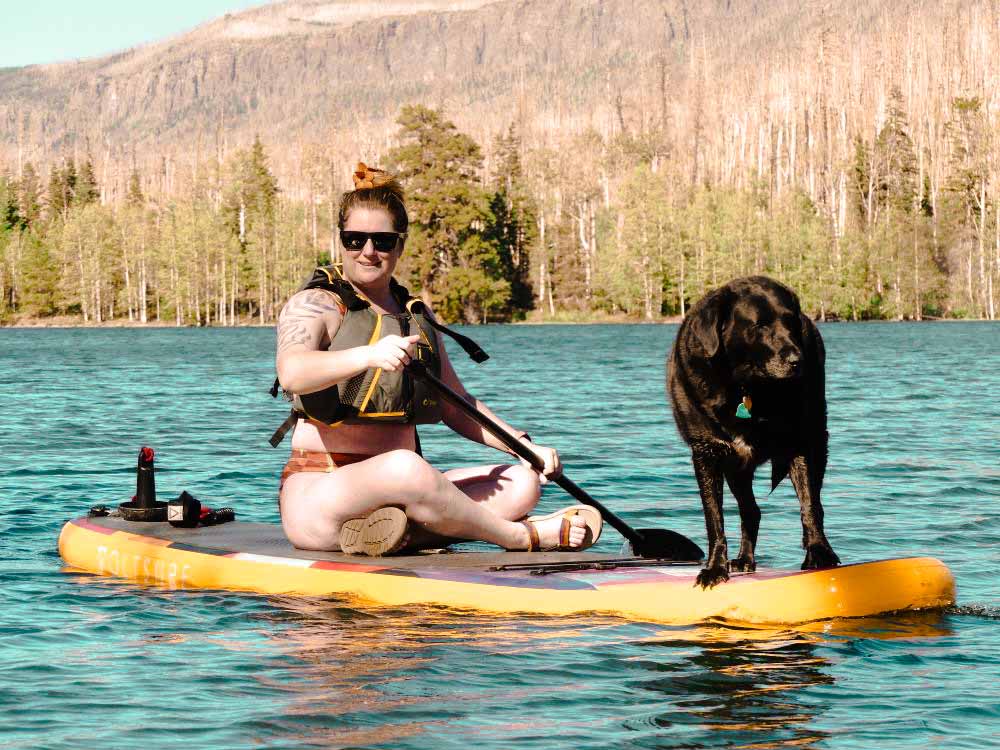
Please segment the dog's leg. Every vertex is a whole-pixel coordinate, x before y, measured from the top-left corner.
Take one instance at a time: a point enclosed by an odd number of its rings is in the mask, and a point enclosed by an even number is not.
[[[722,483],[723,471],[718,459],[713,456],[693,453],[692,459],[703,506],[709,550],[706,567],[699,572],[695,584],[705,588],[712,587],[721,582],[728,580],[728,553],[723,521],[722,500]]]
[[[790,477],[800,502],[803,531],[803,548],[807,552],[801,569],[812,569],[836,566],[840,561],[826,538],[823,525],[824,514],[820,499],[820,489],[822,485],[822,469],[824,461],[808,459],[802,455],[793,457],[790,468]]]
[[[752,485],[753,472],[739,469],[727,470],[725,474],[727,483],[738,504],[741,522],[741,540],[739,552],[737,558],[730,561],[728,567],[731,572],[752,572],[756,569],[755,556],[755,549],[757,541],[761,513],[755,498]]]

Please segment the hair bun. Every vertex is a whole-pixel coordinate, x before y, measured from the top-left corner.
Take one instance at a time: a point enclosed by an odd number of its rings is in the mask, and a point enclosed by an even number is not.
[[[380,187],[388,184],[394,182],[394,177],[384,170],[370,167],[359,161],[353,175],[353,179],[355,190],[372,189]]]

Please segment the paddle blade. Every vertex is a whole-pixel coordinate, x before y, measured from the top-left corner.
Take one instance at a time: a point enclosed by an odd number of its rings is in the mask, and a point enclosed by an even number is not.
[[[642,543],[638,546],[626,540],[621,551],[623,555],[631,555],[651,559],[661,559],[673,561],[698,562],[704,558],[704,551],[690,539],[675,531],[664,529],[647,528],[636,530],[642,538]]]

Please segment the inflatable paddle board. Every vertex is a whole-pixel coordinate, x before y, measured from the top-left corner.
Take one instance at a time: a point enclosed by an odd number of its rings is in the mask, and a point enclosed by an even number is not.
[[[496,612],[564,615],[594,612],[635,620],[680,625],[716,619],[737,623],[784,625],[831,618],[867,616],[897,611],[941,608],[955,603],[955,582],[950,570],[940,561],[929,557],[882,560],[811,571],[760,569],[751,574],[733,573],[729,581],[707,590],[693,585],[700,566],[588,552],[451,552],[374,558],[298,550],[291,546],[278,525],[240,522],[190,529],[177,528],[162,522],[131,522],[112,517],[83,517],[66,522],[59,537],[59,553],[71,569],[174,588],[241,590],[267,594],[348,595],[382,605],[436,605]]]

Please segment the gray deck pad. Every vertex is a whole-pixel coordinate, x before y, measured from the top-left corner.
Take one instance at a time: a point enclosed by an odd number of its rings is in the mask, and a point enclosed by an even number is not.
[[[192,529],[176,528],[165,522],[139,523],[112,517],[87,519],[90,523],[106,528],[164,540],[215,554],[244,553],[309,560],[318,560],[407,569],[412,568],[441,568],[490,569],[498,566],[568,564],[578,563],[597,564],[636,558],[626,558],[620,555],[585,552],[518,552],[496,551],[495,547],[469,543],[452,546],[445,551],[428,551],[415,554],[376,558],[359,555],[346,555],[342,553],[300,550],[293,547],[278,524],[256,523],[235,521],[215,526],[200,527]]]

